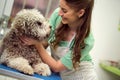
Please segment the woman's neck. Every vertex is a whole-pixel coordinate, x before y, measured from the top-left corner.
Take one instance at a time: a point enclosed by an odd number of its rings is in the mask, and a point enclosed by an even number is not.
[[[75,31],[79,28],[77,27],[80,27],[80,22],[78,21],[75,22],[67,25],[69,26],[71,30]]]
[[[67,41],[71,41],[71,40],[76,33],[76,31],[71,29],[68,29],[67,33],[65,35],[64,40]]]

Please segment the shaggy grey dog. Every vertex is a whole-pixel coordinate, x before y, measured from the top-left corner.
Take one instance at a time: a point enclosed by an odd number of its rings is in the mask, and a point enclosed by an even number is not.
[[[51,74],[51,71],[48,65],[42,62],[41,58],[37,50],[34,46],[30,45],[26,45],[20,40],[20,36],[25,36],[36,39],[37,40],[41,41],[47,38],[48,33],[51,32],[46,30],[50,27],[48,22],[38,10],[34,9],[24,9],[17,13],[17,14],[13,22],[9,32],[5,35],[1,43],[1,47],[0,62],[1,63],[5,64],[10,67],[18,70],[26,74],[33,75],[35,73],[42,74],[43,76],[47,76]]]

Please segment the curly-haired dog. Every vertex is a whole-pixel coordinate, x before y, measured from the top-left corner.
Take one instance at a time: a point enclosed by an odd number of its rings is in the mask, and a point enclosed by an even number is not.
[[[51,28],[50,27],[48,22],[38,10],[34,9],[24,9],[17,13],[17,14],[13,22],[9,32],[5,35],[2,41],[1,47],[2,49],[2,54],[0,54],[0,63],[6,64],[8,66],[12,68],[14,68],[24,73],[32,75],[32,74],[36,73],[44,75],[42,76],[47,76],[51,74],[51,71],[48,65],[44,63],[43,63],[37,50],[34,46],[30,45],[25,45],[19,38],[24,35],[25,36],[29,36],[27,37],[33,38],[40,41],[46,39],[48,34],[50,33],[50,29],[49,31],[47,30]]]

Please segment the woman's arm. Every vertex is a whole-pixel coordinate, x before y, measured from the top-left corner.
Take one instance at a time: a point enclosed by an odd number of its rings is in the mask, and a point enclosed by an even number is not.
[[[21,40],[27,45],[35,45],[35,46],[37,49],[39,53],[39,54],[41,57],[43,61],[44,62],[49,65],[51,69],[55,72],[59,72],[66,69],[66,67],[62,64],[60,60],[56,61],[53,57],[52,59],[52,56],[49,55],[43,45],[43,42],[39,42],[33,39],[25,37],[22,37]]]
[[[55,72],[59,72],[66,69],[66,67],[62,64],[60,60],[57,61],[49,55],[45,49],[40,42],[39,44],[35,45],[43,61],[50,66],[51,69]]]
[[[42,40],[42,45],[44,46],[45,50],[49,45],[47,40],[43,41]]]

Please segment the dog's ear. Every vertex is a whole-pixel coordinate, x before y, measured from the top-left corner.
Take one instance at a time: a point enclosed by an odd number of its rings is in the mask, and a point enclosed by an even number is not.
[[[15,33],[19,36],[25,35],[25,29],[26,31],[25,27],[25,23],[21,25],[16,24],[18,25],[13,25],[15,26],[14,30],[15,28]]]

